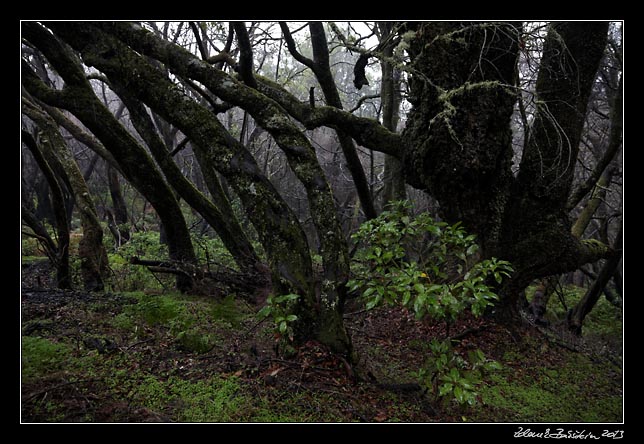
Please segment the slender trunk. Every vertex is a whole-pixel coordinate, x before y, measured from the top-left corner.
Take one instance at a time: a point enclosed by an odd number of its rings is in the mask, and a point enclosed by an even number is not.
[[[49,252],[48,256],[56,268],[56,275],[57,287],[63,289],[69,289],[72,285],[71,272],[69,260],[70,229],[65,209],[65,201],[61,186],[59,182],[42,153],[38,145],[29,133],[23,131],[22,136],[24,142],[33,155],[48,183],[52,193],[54,219],[53,221],[56,228],[57,240],[57,245],[55,245],[36,217],[31,212],[24,208],[22,217],[34,231],[42,237],[47,245]]]
[[[56,124],[43,110],[39,110],[36,105],[27,101],[23,101],[23,112],[40,128],[44,135],[41,139],[42,148],[48,150],[59,159],[68,177],[75,199],[76,205],[79,211],[83,232],[83,236],[79,244],[79,255],[81,262],[81,274],[85,290],[90,291],[102,291],[104,287],[103,278],[107,271],[108,261],[106,252],[102,242],[103,234],[89,190],[81,172],[73,156],[59,132]]]
[[[327,104],[338,109],[343,109],[342,103],[330,69],[329,58],[329,51],[323,25],[319,22],[313,22],[309,24],[315,64],[314,72],[319,82]],[[339,141],[361,203],[362,208],[366,218],[371,219],[377,216],[372,194],[353,139],[343,131],[336,129]]]
[[[49,194],[50,187],[47,179],[40,181],[35,185],[36,201],[36,207],[34,211],[34,215],[38,221],[42,221],[46,220],[55,223],[55,216],[53,210],[52,203]]]
[[[610,258],[605,263],[593,284],[574,308],[570,312],[568,318],[568,328],[577,335],[581,335],[582,331],[583,322],[585,318],[591,311],[599,299],[605,287],[616,271],[621,260],[621,254],[616,254]],[[614,243],[614,249],[621,251],[622,245],[622,232],[623,228],[621,225]]]
[[[396,132],[399,118],[399,110],[401,98],[400,93],[400,72],[396,70],[392,64],[385,60],[381,60],[381,67],[382,77],[380,98],[381,96],[383,126],[392,132]],[[404,200],[406,196],[405,184],[401,161],[392,155],[385,155],[384,174],[384,186],[382,200],[384,206],[391,201]],[[379,22],[378,24],[381,29],[381,41],[391,41],[392,26],[392,22]],[[383,54],[389,60],[393,55],[394,44],[390,43],[384,45]]]
[[[574,236],[581,238],[597,210],[606,197],[607,187],[610,183],[613,175],[613,170],[609,169],[603,174],[596,184],[596,186],[592,193],[590,198],[583,209],[572,227],[572,232]]]
[[[113,208],[113,218],[111,218],[111,222],[117,234],[117,246],[120,246],[130,240],[130,232],[128,224],[128,219],[127,206],[122,191],[117,171],[112,166],[108,164],[107,169],[108,185]]]
[[[187,227],[176,198],[145,151],[95,95],[75,54],[70,51],[41,26],[33,22],[23,24],[23,36],[29,40],[40,49],[66,82],[66,88],[58,92],[46,87],[33,73],[27,64],[23,64],[23,84],[30,93],[50,105],[64,108],[75,114],[78,119],[95,134],[117,160],[125,176],[152,205],[159,216],[167,232],[170,257],[180,262],[195,263],[196,259]],[[177,287],[182,291],[188,291],[192,285],[192,281],[187,276],[177,276]]]

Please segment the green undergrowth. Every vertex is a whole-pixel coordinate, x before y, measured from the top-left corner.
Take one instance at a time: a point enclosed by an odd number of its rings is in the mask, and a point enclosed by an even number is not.
[[[332,422],[340,421],[399,422],[618,422],[622,420],[621,368],[603,356],[575,352],[555,344],[535,332],[514,343],[506,333],[489,328],[466,338],[500,363],[503,369],[484,377],[476,406],[438,405],[417,391],[401,394],[382,389],[368,380],[354,383],[322,378],[330,372],[306,369],[323,382],[314,386],[302,384],[303,369],[278,360],[272,367],[270,345],[259,352],[265,366],[255,369],[259,361],[248,352],[249,345],[264,335],[272,339],[270,323],[257,325],[256,310],[232,295],[222,298],[136,291],[124,294],[120,307],[114,305],[115,298],[62,306],[52,317],[23,318],[22,347],[23,420],[47,422],[141,422],[151,420],[166,422]],[[396,384],[413,382],[419,363],[430,353],[428,339],[419,337],[401,345],[391,333],[394,324],[386,328],[377,324],[369,332],[373,337],[359,337],[359,330],[368,329],[368,322],[352,332],[361,361],[380,383]],[[614,307],[598,305],[599,315],[585,327],[585,335],[615,335]],[[276,378],[266,380],[266,375],[279,369]],[[33,323],[42,329],[25,328]],[[89,345],[104,344],[104,350]]]
[[[540,350],[548,350],[540,359],[532,360],[539,355],[526,359],[525,354],[512,350],[505,353],[503,361],[508,363],[500,373],[491,375],[481,391],[481,396],[485,409],[477,410],[475,415],[479,420],[492,422],[504,417],[506,421],[527,422],[622,422],[622,409],[623,401],[621,388],[619,382],[621,371],[616,365],[607,360],[589,356],[585,354],[558,350],[542,345]],[[552,362],[545,354],[558,353],[558,362]]]
[[[116,316],[112,323],[114,327],[130,332],[133,336],[137,337],[143,334],[142,324],[152,327],[163,327],[167,329],[180,348],[189,352],[206,353],[223,340],[217,332],[238,327],[242,319],[250,315],[241,312],[232,294],[219,301],[199,296],[190,296],[177,293],[171,293],[158,295],[139,292],[131,292],[126,294],[136,299],[138,303],[125,306],[122,313]]]
[[[621,337],[623,329],[622,316],[622,309],[613,305],[602,295],[597,302],[591,311],[584,320],[583,331],[584,336],[605,337]],[[553,293],[548,302],[546,316],[550,323],[555,324],[565,321],[568,310],[573,308],[581,299],[584,295],[587,289],[585,288],[572,285],[566,285],[561,288],[559,293]],[[527,289],[526,294],[530,302],[536,287],[532,286]]]
[[[24,336],[22,339],[21,350],[22,378],[28,380],[40,377],[63,370],[68,363],[68,357],[72,349],[68,344],[62,343],[57,343],[47,339],[39,337]]]

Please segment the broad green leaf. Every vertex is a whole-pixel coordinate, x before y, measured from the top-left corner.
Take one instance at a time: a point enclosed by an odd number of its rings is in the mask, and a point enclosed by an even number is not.
[[[452,391],[453,387],[453,384],[451,383],[444,383],[446,384],[442,384],[439,389],[439,396],[444,396]]]
[[[258,313],[258,316],[264,318],[270,315],[271,311],[272,311],[272,307],[267,305],[268,306],[264,306]]]
[[[464,394],[462,388],[459,386],[455,386],[453,392],[456,399],[459,403],[463,403],[464,399]]]

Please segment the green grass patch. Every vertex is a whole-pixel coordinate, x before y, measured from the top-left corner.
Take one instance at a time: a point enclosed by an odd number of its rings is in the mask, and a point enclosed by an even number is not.
[[[604,376],[618,370],[609,363],[593,362],[588,356],[581,354],[569,354],[561,365],[556,367],[512,368],[506,368],[498,374],[492,375],[486,385],[480,390],[483,403],[487,406],[475,412],[483,421],[497,421],[500,417],[510,421],[529,422],[618,422],[622,420],[622,399],[619,388]]]
[[[165,327],[174,338],[179,348],[190,352],[205,353],[211,350],[221,339],[217,332],[224,330],[238,328],[241,324],[242,320],[251,315],[243,311],[232,294],[220,301],[201,296],[191,296],[178,293],[171,293],[159,295],[140,292],[131,292],[126,294],[136,299],[137,303],[124,306],[123,312],[113,318],[111,322],[112,326],[136,336],[142,331],[142,326]]]
[[[23,379],[29,379],[42,377],[57,371],[63,370],[69,362],[68,358],[72,351],[71,347],[65,344],[53,342],[44,338],[28,336],[22,336],[22,353],[21,357],[22,367],[22,375]]]
[[[177,420],[183,422],[229,422],[245,401],[244,397],[239,394],[240,390],[239,384],[234,377],[224,378],[216,377],[206,380],[192,381],[171,377],[167,381],[162,381],[153,376],[148,376],[135,390],[132,396],[132,400],[156,412],[168,413]]]

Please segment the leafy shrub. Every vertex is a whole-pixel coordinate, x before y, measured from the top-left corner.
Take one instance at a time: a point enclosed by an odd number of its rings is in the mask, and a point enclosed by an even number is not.
[[[393,305],[398,304],[413,312],[418,320],[429,318],[445,322],[449,333],[449,325],[467,308],[477,317],[498,298],[490,285],[491,281],[499,284],[512,270],[509,262],[492,258],[478,261],[477,254],[478,249],[474,235],[468,235],[459,223],[452,225],[435,221],[427,212],[412,218],[409,214],[411,208],[409,202],[396,202],[378,217],[363,224],[353,238],[363,245],[354,258],[352,266],[354,278],[347,283],[350,291],[360,291],[366,302],[366,308],[371,309],[383,304]],[[499,364],[486,360],[480,349],[470,353],[467,361],[453,351],[450,341],[431,343],[431,356],[426,367],[419,372],[420,381],[438,397],[449,397],[460,404],[473,404],[476,399],[476,387],[480,381],[481,370],[495,370]]]
[[[408,202],[397,202],[375,219],[365,222],[352,237],[365,246],[356,254],[353,265],[354,278],[347,283],[351,291],[361,291],[366,300],[366,307],[370,309],[382,304],[400,304],[413,311],[419,320],[426,316],[435,319],[452,321],[466,309],[470,309],[477,317],[498,298],[487,283],[491,277],[499,284],[504,276],[508,276],[512,269],[508,262],[494,258],[477,261],[475,255],[478,250],[474,235],[467,235],[459,223],[452,225],[434,221],[427,212],[413,218],[407,214],[410,208]]]
[[[266,304],[258,313],[258,317],[265,319],[270,316],[272,317],[275,333],[277,338],[287,338],[292,342],[294,333],[291,324],[298,319],[297,315],[292,314],[292,307],[300,296],[296,294],[288,294],[277,296],[270,295],[267,299]]]
[[[478,395],[477,390],[485,373],[501,369],[500,363],[487,359],[479,349],[469,351],[466,359],[455,352],[449,340],[438,341],[434,338],[429,345],[431,355],[426,366],[418,371],[418,376],[420,381],[438,397],[452,399],[462,405],[466,404],[473,405],[477,402]]]

